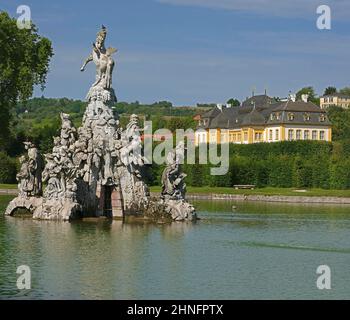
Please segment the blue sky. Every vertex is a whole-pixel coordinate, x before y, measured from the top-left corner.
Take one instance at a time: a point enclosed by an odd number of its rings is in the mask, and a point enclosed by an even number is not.
[[[91,50],[91,46],[102,23],[108,27],[107,46],[117,47],[120,51],[114,56],[117,63],[112,84],[120,101],[139,101],[147,103],[163,100],[170,100],[176,105],[190,105],[207,102],[226,102],[228,98],[235,97],[241,100],[250,95],[253,87],[261,94],[266,87],[270,96],[283,96],[304,86],[313,85],[319,94],[330,84],[339,87],[350,86],[350,22],[348,18],[350,13],[350,0],[321,1],[317,0],[130,0],[77,1],[1,0],[0,8],[15,17],[17,6],[23,4],[30,6],[34,23],[38,26],[39,32],[52,40],[55,54],[51,64],[47,85],[44,95],[48,97],[65,97],[83,99],[94,79],[95,66],[91,63],[83,74],[78,69]],[[332,9],[332,30],[317,30],[316,25],[316,7],[322,4],[329,4]],[[42,94],[36,89],[36,95]]]

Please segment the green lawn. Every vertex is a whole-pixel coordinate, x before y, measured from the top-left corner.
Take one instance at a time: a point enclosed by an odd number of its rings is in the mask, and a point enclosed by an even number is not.
[[[17,189],[18,185],[16,184],[0,184],[0,189]]]
[[[216,187],[187,187],[188,194],[189,193],[208,194],[212,193],[221,194],[234,194],[257,195],[273,195],[296,196],[322,196],[345,197],[350,197],[350,190],[336,190],[314,189],[306,189],[306,192],[297,192],[295,188],[274,188],[272,187],[260,188],[253,190],[235,190],[234,188]],[[0,184],[0,189],[17,189],[17,184]],[[153,186],[150,188],[152,192],[161,192],[161,186]]]
[[[189,193],[208,194],[212,193],[221,194],[234,194],[257,195],[272,195],[295,196],[322,196],[345,197],[350,197],[350,190],[335,190],[313,189],[306,189],[306,192],[297,192],[295,188],[274,188],[272,187],[260,188],[253,190],[235,190],[234,188],[216,187],[187,187],[187,192]],[[150,188],[152,192],[161,192],[161,187],[157,186],[154,186]]]

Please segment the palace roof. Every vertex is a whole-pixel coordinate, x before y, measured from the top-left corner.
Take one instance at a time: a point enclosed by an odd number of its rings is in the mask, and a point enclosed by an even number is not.
[[[220,108],[216,107],[203,115],[198,128],[217,129],[215,128],[228,129],[237,129],[243,127],[252,126],[263,127],[261,126],[284,124],[298,124],[316,126],[329,126],[330,122],[327,116],[326,112],[312,102],[297,101],[287,100],[289,101],[278,102],[267,96],[256,96],[248,99],[238,107],[224,107]]]

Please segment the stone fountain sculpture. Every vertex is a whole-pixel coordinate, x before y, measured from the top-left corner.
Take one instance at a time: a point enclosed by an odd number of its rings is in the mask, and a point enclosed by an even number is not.
[[[19,195],[9,205],[5,214],[13,215],[17,209],[24,208],[31,212],[34,219],[59,220],[69,220],[77,218],[103,216],[118,218],[123,218],[128,215],[146,216],[151,208],[156,208],[173,220],[195,220],[194,208],[184,200],[185,192],[184,174],[180,170],[178,158],[182,156],[179,146],[169,155],[167,165],[162,178],[163,190],[160,200],[151,199],[148,187],[144,182],[143,173],[145,162],[141,152],[141,131],[137,115],[131,115],[130,120],[125,130],[120,127],[119,122],[111,109],[117,100],[112,84],[112,73],[115,63],[111,55],[118,50],[111,48],[105,49],[106,29],[103,25],[93,46],[91,55],[85,61],[81,69],[82,72],[91,60],[96,64],[96,78],[87,95],[88,104],[83,117],[82,126],[76,129],[68,114],[60,113],[61,127],[60,134],[53,138],[53,148],[51,153],[45,155],[46,166],[36,147],[31,142],[26,143],[27,156],[21,158],[21,169],[17,176],[19,183]],[[42,179],[46,186],[44,193],[42,193]]]

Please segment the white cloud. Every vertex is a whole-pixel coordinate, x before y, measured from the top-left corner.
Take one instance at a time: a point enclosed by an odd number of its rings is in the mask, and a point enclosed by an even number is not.
[[[300,17],[313,19],[316,15],[316,8],[321,5],[328,4],[333,11],[335,17],[347,17],[350,12],[350,0],[328,0],[324,1],[318,0],[156,0],[157,2],[165,4],[184,6],[194,6],[228,10],[239,11],[252,12],[265,15],[288,17]]]

